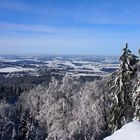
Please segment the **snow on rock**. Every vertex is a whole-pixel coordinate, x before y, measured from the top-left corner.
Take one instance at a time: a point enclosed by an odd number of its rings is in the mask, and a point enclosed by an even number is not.
[[[140,122],[136,121],[132,122],[131,122],[127,124],[126,124],[120,129],[115,132],[115,133],[110,136],[105,138],[104,140],[140,140]]]

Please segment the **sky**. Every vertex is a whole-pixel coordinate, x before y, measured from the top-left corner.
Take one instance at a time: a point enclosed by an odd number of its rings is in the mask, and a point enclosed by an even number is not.
[[[140,47],[140,15],[139,17],[140,9],[140,0],[0,0],[0,54],[58,54],[65,55],[70,54],[77,55],[75,54],[88,55],[120,55],[122,49],[125,45],[125,42],[128,42],[131,51],[136,52]]]

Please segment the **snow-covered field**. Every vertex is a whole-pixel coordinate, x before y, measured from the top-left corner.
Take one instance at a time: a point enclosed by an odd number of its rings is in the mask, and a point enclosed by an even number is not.
[[[101,75],[105,75],[112,71],[110,70],[115,70],[117,69],[119,65],[115,62],[117,62],[117,59],[111,57],[106,57],[103,59],[99,58],[101,57],[97,57],[91,56],[93,57],[88,56],[84,57],[85,56],[78,57],[74,56],[70,57],[58,57],[54,56],[46,57],[41,58],[43,57],[35,56],[37,57],[0,57],[0,71],[1,73],[8,72],[15,72],[28,71],[39,70],[43,67],[50,70],[60,71],[64,71],[65,73],[85,76]],[[106,62],[104,62],[100,60],[104,60]],[[33,68],[35,69],[30,69]]]
[[[100,69],[105,68],[118,68],[119,65],[117,64],[113,64],[109,63],[111,64],[106,64],[97,62],[81,61],[73,61],[57,60],[54,60],[50,61],[46,61],[47,64],[45,64],[49,67],[56,68],[60,67],[60,65],[64,65],[62,67],[68,66],[66,67],[74,68],[75,70],[82,69],[89,69],[95,72],[100,72]]]
[[[10,59],[8,58],[0,57],[0,62],[16,62],[21,60],[15,59]]]
[[[120,129],[115,132],[115,133],[108,137],[103,140],[140,140],[140,122],[136,121],[133,122],[129,122],[131,123],[126,124]]]
[[[0,71],[1,73],[8,72],[14,72],[27,71],[33,71],[34,69],[29,68],[15,67],[8,67],[6,68],[1,68]]]

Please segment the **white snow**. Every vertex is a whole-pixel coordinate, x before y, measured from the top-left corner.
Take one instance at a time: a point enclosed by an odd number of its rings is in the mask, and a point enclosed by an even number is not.
[[[131,123],[126,124],[120,129],[115,132],[110,136],[105,138],[104,140],[140,140],[140,122],[136,121],[132,121],[134,122],[129,122]]]
[[[62,64],[68,66],[76,68],[74,67],[76,66],[69,61],[58,60],[54,60],[52,61],[46,61],[47,64],[48,62],[47,66],[50,67],[56,67],[57,68],[59,64]]]
[[[16,62],[21,60],[16,59],[12,59],[4,58],[0,57],[0,62]]]
[[[97,62],[85,61],[79,61],[75,60],[71,61],[67,60],[59,60],[55,59],[53,60],[45,61],[46,64],[47,62],[47,66],[51,68],[58,68],[61,66],[59,65],[64,65],[60,67],[66,68],[68,67],[73,68],[75,69],[73,70],[80,70],[85,69],[87,71],[87,69],[91,69],[89,70],[88,71],[101,72],[101,69],[104,68],[117,68],[120,66],[117,64],[110,64],[112,63],[108,64],[105,64]],[[79,64],[81,65],[76,65]]]
[[[136,91],[136,92],[140,92],[140,86],[139,86]]]
[[[2,68],[1,67],[0,72],[4,73],[5,72],[13,72],[26,71],[30,71],[35,69],[28,68],[16,67],[8,67],[6,68]]]

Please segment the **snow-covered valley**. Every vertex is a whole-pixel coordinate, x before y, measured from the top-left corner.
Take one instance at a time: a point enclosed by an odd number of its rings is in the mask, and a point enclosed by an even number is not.
[[[129,123],[134,119],[140,120],[139,100],[140,101],[139,79],[140,71],[138,58],[130,53],[127,62],[130,61],[129,63],[124,62],[124,53],[122,56],[120,65],[116,57],[94,57],[96,56],[88,57],[58,57],[54,56],[48,57],[32,57],[28,58],[23,57],[1,58],[0,67],[0,129],[0,139],[5,140],[104,140],[124,140],[126,132],[130,132],[131,131],[139,137],[139,133],[132,130],[138,129],[139,123],[130,125]],[[124,124],[128,123],[128,126]],[[131,136],[126,135],[130,138]]]
[[[117,58],[118,57],[113,57],[107,56],[103,57],[97,56],[60,56],[62,57],[54,56],[49,56],[45,57],[37,56],[28,57],[14,56],[5,56],[1,57],[0,58],[0,73],[4,75],[11,73],[18,72],[27,72],[28,74],[35,75],[40,75],[40,70],[42,74],[47,72],[47,71],[55,73],[66,73],[70,75],[89,76],[102,76],[112,72],[119,68],[119,64]]]

